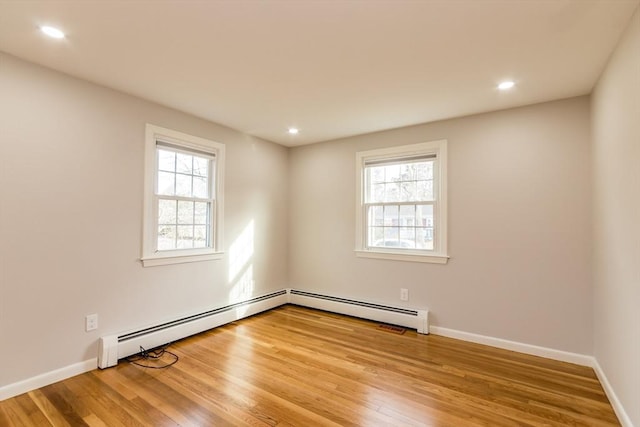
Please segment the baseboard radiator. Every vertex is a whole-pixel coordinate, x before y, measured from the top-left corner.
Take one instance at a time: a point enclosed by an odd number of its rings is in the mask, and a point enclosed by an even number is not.
[[[416,329],[418,333],[429,334],[428,311],[389,306],[291,289],[279,291],[215,309],[145,328],[117,335],[102,336],[99,340],[98,367],[102,369],[117,365],[118,360],[140,352],[140,348],[150,349],[209,330],[214,328],[288,303],[353,316],[384,323]]]
[[[99,341],[98,367],[102,369],[117,365],[118,360],[140,352],[140,347],[150,349],[241,319],[288,303],[288,290],[279,291],[201,313],[153,326],[119,335],[102,336]]]
[[[416,310],[371,303],[291,289],[289,292],[289,303],[352,316],[389,324],[407,327],[407,328],[416,329],[418,333],[425,334],[429,334],[428,310]]]

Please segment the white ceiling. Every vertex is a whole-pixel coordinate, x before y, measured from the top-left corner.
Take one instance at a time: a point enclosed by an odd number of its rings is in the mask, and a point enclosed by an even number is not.
[[[414,1],[393,0],[347,1],[330,0],[194,1],[184,0],[152,1],[34,1],[0,0],[0,50],[21,58],[202,117],[264,139],[291,146],[590,93],[609,56],[637,6],[639,0],[436,0]],[[56,25],[68,34],[65,40],[48,39],[37,30],[43,24]],[[515,79],[517,87],[505,94],[494,87],[503,79]],[[290,126],[300,127],[300,134],[291,137],[285,130]]]

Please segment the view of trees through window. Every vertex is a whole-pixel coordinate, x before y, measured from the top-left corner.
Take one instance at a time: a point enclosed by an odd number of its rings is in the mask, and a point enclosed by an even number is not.
[[[367,221],[367,246],[407,249],[434,250],[434,205],[435,201],[434,184],[435,159],[423,160],[384,163],[365,166],[365,205]]]
[[[212,159],[184,153],[164,147],[158,147],[157,152],[157,224],[158,228],[157,241],[157,251],[194,248],[204,248],[209,246],[210,238],[209,234],[211,217],[212,201],[210,193],[210,172],[212,164]]]

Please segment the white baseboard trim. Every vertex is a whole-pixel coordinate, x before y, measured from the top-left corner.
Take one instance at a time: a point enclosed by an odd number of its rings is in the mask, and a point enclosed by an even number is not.
[[[632,422],[606,376],[602,368],[594,356],[592,366],[618,418],[618,419],[623,427],[634,427]]]
[[[88,372],[97,368],[97,358],[94,358],[80,362],[32,377],[15,383],[0,387],[0,401],[31,391],[80,374]]]
[[[593,362],[594,358],[591,356],[559,350],[518,342],[487,336],[466,332],[455,330],[438,326],[431,326],[430,330],[433,334],[462,340],[527,354],[585,366],[593,367]]]

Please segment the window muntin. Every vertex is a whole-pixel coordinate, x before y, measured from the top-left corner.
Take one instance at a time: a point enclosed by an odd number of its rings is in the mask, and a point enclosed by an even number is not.
[[[358,170],[358,192],[356,250],[358,256],[428,262],[446,263],[446,167],[446,140],[375,150],[356,153],[356,162]]]

